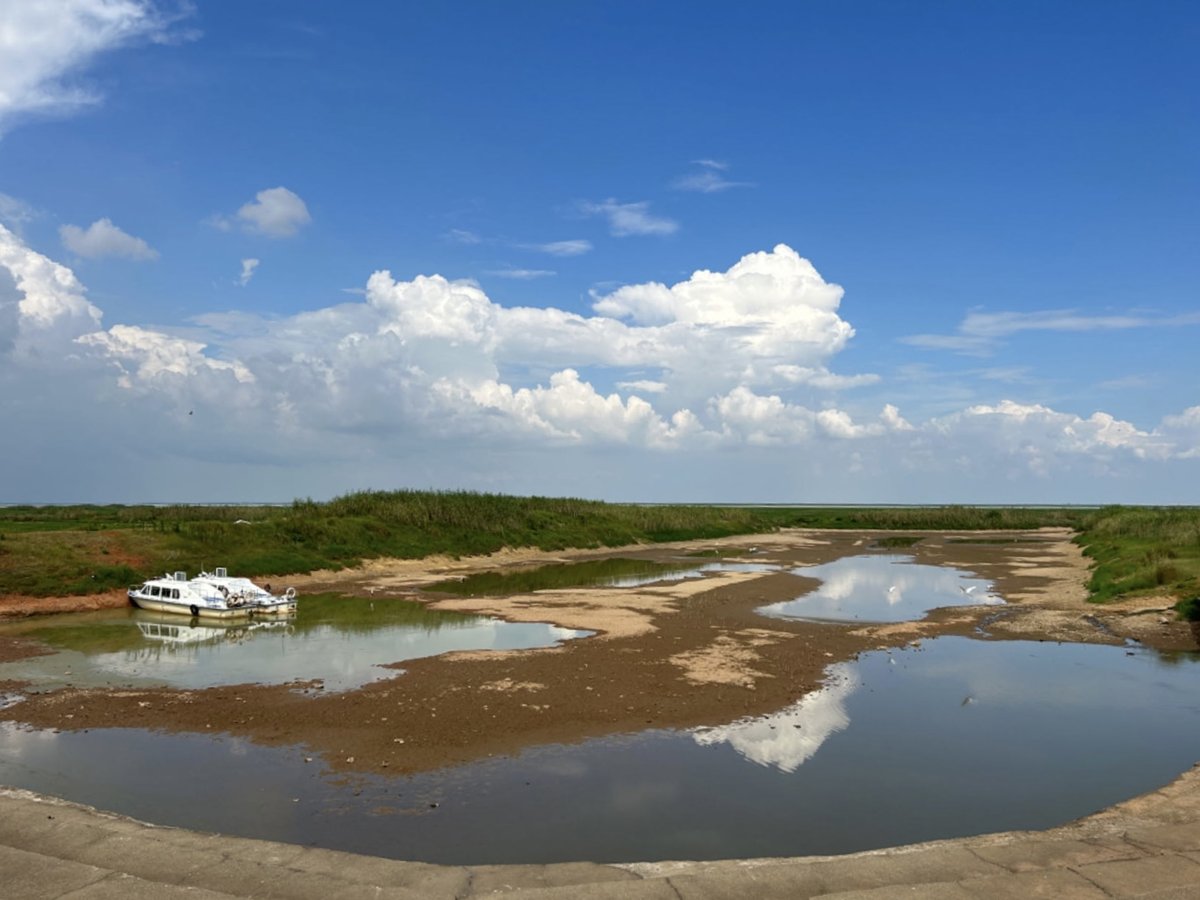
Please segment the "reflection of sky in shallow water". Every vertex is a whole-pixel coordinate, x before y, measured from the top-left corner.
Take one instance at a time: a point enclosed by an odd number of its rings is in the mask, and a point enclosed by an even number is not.
[[[419,622],[389,622],[386,601],[378,601],[378,622],[372,623],[366,601],[346,600],[358,607],[350,625],[328,611],[315,620],[301,618],[294,622],[254,622],[231,625],[190,624],[188,617],[120,610],[101,620],[96,617],[47,617],[38,636],[54,645],[55,621],[68,628],[81,618],[106,635],[101,645],[76,649],[69,643],[54,654],[0,664],[0,680],[27,680],[44,689],[68,683],[76,685],[100,684],[159,685],[190,689],[241,683],[282,683],[320,678],[327,690],[345,690],[399,674],[385,664],[464,650],[508,650],[541,647],[590,634],[543,623],[512,623],[485,617],[421,615]]]
[[[909,555],[871,555],[842,558],[830,563],[792,570],[795,574],[818,579],[822,582],[817,589],[796,599],[761,607],[758,612],[768,616],[833,621],[893,622],[917,619],[932,609],[949,606],[1004,603],[1003,599],[992,591],[992,583],[951,567],[916,564]]]
[[[642,575],[618,576],[596,582],[596,586],[627,588],[647,585],[662,582],[670,582],[702,577],[706,574],[726,572],[741,573],[765,573],[779,570],[779,566],[762,563],[721,562],[712,562],[673,572]]]
[[[704,746],[729,745],[743,757],[762,766],[774,767],[785,773],[793,772],[814,755],[830,736],[847,728],[850,723],[844,702],[857,686],[852,665],[847,663],[830,666],[825,686],[808,694],[791,707],[774,714],[741,720],[724,726],[697,729],[691,733],[697,744]]]
[[[863,654],[856,662],[833,665],[827,686],[782,713],[695,732],[653,731],[568,745],[550,745],[417,776],[349,775],[328,770],[320,757],[300,747],[263,747],[229,736],[156,733],[133,729],[40,733],[0,724],[0,783],[45,792],[164,824],[448,864],[593,860],[703,859],[838,853],[1001,830],[1054,826],[1162,785],[1190,767],[1200,746],[1200,655],[1167,661],[1152,652],[1115,647],[939,638],[916,648]],[[401,738],[418,726],[397,713],[390,725]],[[789,729],[813,734],[808,743],[778,736]]]

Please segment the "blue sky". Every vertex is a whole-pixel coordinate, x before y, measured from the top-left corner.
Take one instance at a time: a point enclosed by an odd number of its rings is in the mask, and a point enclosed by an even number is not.
[[[1189,3],[506,3],[347,5],[307,2],[177,4],[144,0],[34,0],[0,7],[0,374],[7,428],[0,438],[0,501],[283,500],[369,487],[469,488],[638,500],[809,502],[1200,502],[1200,319],[1199,12]]]

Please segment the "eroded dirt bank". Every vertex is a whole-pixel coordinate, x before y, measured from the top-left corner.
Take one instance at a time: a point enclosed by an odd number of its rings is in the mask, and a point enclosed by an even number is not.
[[[545,554],[522,551],[469,560],[375,561],[360,569],[288,579],[303,592],[328,591],[423,600],[437,607],[497,615],[514,621],[545,621],[599,632],[596,637],[536,651],[460,653],[404,663],[405,675],[346,693],[328,693],[319,686],[242,686],[198,691],[69,689],[30,695],[24,702],[0,710],[0,719],[62,730],[122,726],[239,734],[265,744],[305,744],[338,768],[398,772],[429,769],[535,745],[659,727],[684,728],[779,710],[819,685],[826,667],[860,652],[942,634],[1117,643],[1129,636],[1161,649],[1196,649],[1195,630],[1174,620],[1167,600],[1098,607],[1085,603],[1086,561],[1064,530],[1025,533],[927,535],[905,551],[921,562],[951,564],[993,581],[1010,606],[942,609],[921,622],[857,627],[768,619],[754,612],[762,604],[791,599],[806,588],[789,570],[872,550],[880,534],[803,531],[596,553]],[[633,588],[576,588],[506,597],[434,598],[420,587],[449,576],[505,566],[519,567],[601,555],[664,558],[711,548],[737,549],[753,560],[784,566],[776,573],[723,573],[686,581]],[[34,652],[10,640],[7,652]]]
[[[0,595],[0,621],[11,618],[56,613],[120,608],[129,604],[125,589],[117,589],[87,596],[38,597],[16,594]]]

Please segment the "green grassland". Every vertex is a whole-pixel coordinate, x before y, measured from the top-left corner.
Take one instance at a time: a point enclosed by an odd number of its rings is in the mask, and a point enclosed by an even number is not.
[[[909,533],[936,530],[980,531],[1062,526],[1074,529],[1085,552],[1095,563],[1089,588],[1100,603],[1125,595],[1158,594],[1179,598],[1181,613],[1200,616],[1200,508],[1107,507],[1102,509],[988,508],[961,506],[906,508],[647,506],[559,498],[517,497],[467,492],[372,491],[349,494],[324,503],[301,499],[288,506],[77,506],[0,508],[0,592],[41,596],[91,593],[123,586],[159,572],[223,565],[240,574],[269,576],[351,566],[374,557],[417,558],[439,553],[457,556],[491,553],[505,547],[594,548],[765,532],[784,527],[878,529]],[[880,545],[902,547],[919,537],[906,534]]]
[[[1094,563],[1093,573],[1089,583],[1092,599],[1101,602],[1123,596],[1166,595],[1178,598],[1177,608],[1182,617],[1200,622],[1200,509],[1191,507],[1157,508],[1114,507],[1101,510],[1090,518],[1077,540]]]

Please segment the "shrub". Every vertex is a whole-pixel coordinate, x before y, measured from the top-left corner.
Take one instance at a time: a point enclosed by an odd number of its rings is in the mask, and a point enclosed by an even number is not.
[[[1175,606],[1175,608],[1181,618],[1187,621],[1200,622],[1200,596],[1180,600]]]

